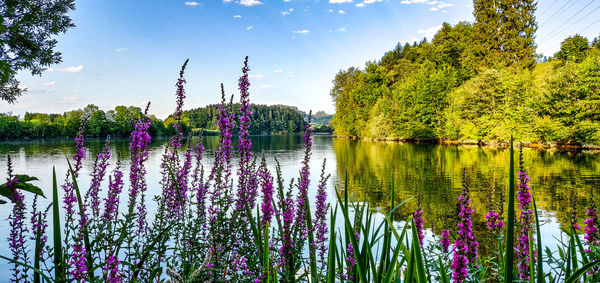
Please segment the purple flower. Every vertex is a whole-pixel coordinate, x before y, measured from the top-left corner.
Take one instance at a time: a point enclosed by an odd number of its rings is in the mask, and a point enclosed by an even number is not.
[[[457,224],[459,230],[457,239],[456,239],[454,248],[455,250],[451,266],[453,270],[453,277],[454,282],[462,282],[468,277],[468,266],[477,266],[476,262],[478,258],[478,247],[479,245],[475,238],[472,227],[472,216],[473,210],[471,209],[469,196],[468,181],[463,169],[463,193],[458,197],[459,209]]]
[[[418,234],[419,240],[420,245],[423,246],[424,233],[423,230],[424,221],[422,217],[423,212],[421,208],[421,196],[422,195],[418,194],[418,205],[416,210],[413,215],[414,219],[414,223]]]
[[[46,230],[48,226],[47,219],[47,214],[50,207],[49,205],[44,212],[38,210],[37,205],[38,195],[35,195],[32,205],[31,219],[32,229],[30,239],[34,241],[37,239],[37,234],[39,230],[40,234],[40,253],[37,255],[40,260],[43,260],[45,252],[45,249],[48,237],[46,233]]]
[[[292,253],[294,249],[294,244],[292,232],[294,221],[295,209],[291,191],[291,184],[290,186],[290,190],[288,190],[285,197],[280,200],[280,207],[282,211],[283,209],[282,216],[283,223],[282,226],[282,235],[280,252],[280,256],[281,260],[280,265],[284,265],[287,263],[291,262]]]
[[[530,189],[528,184],[529,180],[528,174],[525,171],[523,159],[522,146],[521,144],[519,159],[520,168],[518,177],[519,181],[517,188],[517,197],[519,201],[520,212],[519,221],[520,230],[518,231],[517,242],[517,256],[519,264],[518,266],[519,270],[519,277],[523,280],[530,280],[529,269],[529,261],[534,259],[535,255],[531,256],[529,253],[529,236],[531,232],[532,218],[533,211],[529,207],[532,201],[532,197],[530,193]]]
[[[450,234],[449,230],[446,230],[442,231],[442,238],[441,240],[442,252],[447,253],[449,250],[450,243],[450,239],[449,238]]]
[[[115,169],[113,170],[113,174],[111,178],[109,178],[109,184],[107,196],[104,200],[105,206],[103,217],[105,220],[110,221],[117,218],[118,214],[119,196],[122,191],[123,187],[123,174],[120,170],[121,161],[120,160],[120,154],[119,156],[116,165]]]
[[[261,208],[262,216],[261,223],[263,227],[266,227],[267,223],[270,222],[274,212],[273,203],[273,178],[270,173],[266,167],[266,160],[263,154],[261,166],[258,171],[262,192],[262,201]]]
[[[124,276],[123,272],[119,270],[121,263],[118,258],[112,255],[110,255],[107,260],[106,264],[104,268],[105,276],[105,282],[115,283],[119,283],[123,282],[122,277]]]
[[[7,164],[8,170],[7,186],[10,191],[11,189],[12,198],[11,198],[14,204],[12,211],[8,218],[9,222],[10,230],[7,240],[14,260],[16,261],[27,262],[27,254],[25,243],[25,236],[28,232],[28,228],[25,224],[25,208],[24,197],[22,193],[13,186],[18,182],[18,179],[12,175],[12,162],[9,155]],[[13,273],[11,281],[16,282],[26,281],[27,277],[27,269],[16,263],[12,269]]]
[[[99,195],[101,188],[101,183],[106,173],[106,170],[109,164],[108,160],[110,159],[110,140],[111,139],[107,138],[104,149],[104,151],[99,153],[96,160],[93,171],[91,174],[92,178],[91,184],[89,189],[86,195],[86,207],[91,207],[94,218],[98,217],[100,213],[100,200]]]
[[[194,170],[192,174],[192,185],[195,189],[196,203],[197,216],[200,221],[204,221],[205,216],[206,202],[206,196],[207,190],[203,180],[204,176],[204,170],[201,161],[203,157],[204,147],[201,141],[195,145],[194,150],[195,162],[195,166]]]
[[[328,237],[328,226],[326,222],[327,212],[329,204],[327,202],[327,192],[326,187],[327,181],[330,175],[325,175],[325,169],[326,161],[324,160],[321,172],[320,181],[317,187],[318,187],[317,196],[316,194],[315,217],[313,227],[315,230],[315,248],[319,253],[320,260],[323,269],[327,265],[325,257],[328,249],[327,243]]]
[[[301,234],[301,239],[305,239],[307,235],[306,214],[305,202],[308,197],[307,195],[310,182],[310,171],[309,164],[311,155],[312,143],[312,139],[311,112],[309,115],[308,121],[305,127],[304,142],[305,150],[305,154],[304,158],[302,162],[302,168],[300,174],[298,188],[298,193],[296,203],[296,228],[300,230]]]
[[[357,264],[353,247],[351,242],[350,241],[347,245],[346,252],[346,273],[344,277],[345,277],[350,281],[354,281],[354,274],[353,269],[356,265]],[[356,234],[357,240],[359,239],[360,235],[357,231]]]
[[[82,239],[78,239],[80,240],[73,245],[73,250],[69,262],[73,268],[69,273],[75,281],[81,282],[85,277],[87,272],[87,267],[85,262],[86,252],[85,248],[82,242]]]
[[[502,215],[503,207],[503,203],[502,198],[499,205],[499,213],[495,212],[493,200],[492,198],[493,194],[492,191],[489,196],[488,212],[486,216],[487,224],[488,229],[493,233],[497,235],[502,229],[505,226],[503,220]]]
[[[129,201],[128,205],[131,215],[137,203],[137,223],[138,233],[145,231],[145,217],[146,213],[144,196],[147,189],[146,179],[145,181],[146,170],[144,163],[148,158],[148,153],[147,149],[151,139],[148,130],[151,124],[146,115],[150,105],[150,103],[148,103],[143,117],[134,124],[134,129],[130,135],[130,143],[129,147],[130,153],[130,165],[129,178],[130,182],[129,197]],[[137,201],[137,197],[141,194],[139,204]],[[115,180],[115,186],[119,186],[117,180]]]
[[[186,98],[185,93],[184,86],[183,86],[186,82],[183,76],[184,74],[185,68],[189,60],[186,60],[184,63],[180,72],[180,76],[177,81],[176,85],[177,91],[176,89],[177,105],[174,115],[175,124],[174,122],[173,127],[176,131],[176,135],[170,140],[170,145],[175,148],[181,147],[182,129],[182,124],[181,126],[182,121],[183,107],[184,99]]]
[[[591,199],[590,207],[586,211],[587,219],[584,220],[584,224],[586,224],[584,238],[586,242],[587,247],[585,251],[589,254],[587,255],[594,258],[590,258],[591,261],[597,259],[593,251],[593,247],[600,245],[600,234],[598,233],[598,229],[599,225],[596,205],[593,199],[593,194],[590,199]],[[598,267],[595,267],[587,273],[591,274],[590,275],[598,273],[600,270]]]

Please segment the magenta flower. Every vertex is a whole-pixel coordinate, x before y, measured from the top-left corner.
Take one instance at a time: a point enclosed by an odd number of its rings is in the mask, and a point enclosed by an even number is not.
[[[87,271],[87,267],[85,262],[85,258],[87,254],[84,246],[81,239],[73,245],[73,250],[69,262],[73,269],[69,273],[75,281],[81,281],[85,278]]]
[[[458,197],[459,207],[458,221],[457,225],[459,230],[454,249],[455,250],[451,266],[453,270],[453,277],[454,282],[463,282],[468,277],[468,268],[471,266],[477,267],[476,262],[478,258],[478,247],[479,245],[475,238],[472,227],[472,216],[473,210],[471,209],[469,196],[468,181],[463,169],[463,193]]]
[[[104,268],[105,278],[105,282],[114,283],[119,283],[123,282],[122,277],[124,276],[123,272],[119,270],[121,263],[118,258],[112,255],[108,257],[106,264]]]
[[[302,162],[302,168],[300,174],[298,188],[298,193],[296,201],[296,222],[295,224],[297,228],[301,232],[300,239],[305,239],[307,235],[306,215],[305,201],[307,200],[308,189],[310,184],[310,171],[309,164],[311,155],[312,143],[312,139],[311,112],[310,114],[305,129],[304,138],[305,154],[304,158]]]
[[[186,98],[185,93],[184,86],[183,86],[186,82],[183,76],[184,74],[185,68],[189,60],[186,60],[184,63],[180,72],[180,75],[177,81],[176,86],[177,89],[175,94],[177,98],[177,104],[174,116],[175,124],[174,122],[173,127],[176,131],[176,135],[170,139],[170,145],[175,148],[181,148],[181,139],[183,135],[182,132],[182,124],[181,126],[182,121],[183,107],[184,99]]]
[[[7,171],[8,175],[6,184],[9,190],[12,190],[12,200],[14,204],[12,211],[8,218],[10,229],[9,235],[7,239],[14,261],[27,262],[27,255],[28,255],[25,244],[25,236],[28,232],[28,228],[25,224],[25,208],[24,197],[22,193],[13,186],[18,183],[18,179],[12,175],[12,162],[9,155],[7,163]],[[16,263],[12,269],[13,273],[12,281],[16,282],[27,281],[27,269]]]
[[[132,210],[128,213],[132,213],[137,204],[137,233],[142,233],[145,229],[146,223],[145,218],[146,214],[145,203],[145,191],[147,190],[147,186],[145,177],[146,173],[146,169],[144,163],[148,158],[148,153],[147,149],[151,139],[148,130],[151,124],[146,115],[150,105],[150,103],[148,103],[143,117],[134,124],[134,129],[130,135],[130,142],[129,146],[130,154],[130,164],[129,177],[130,183],[128,207]],[[119,186],[119,182],[114,179],[114,186]],[[137,199],[139,195],[141,195],[138,203]]]
[[[250,124],[252,119],[252,114],[248,91],[250,84],[248,77],[249,68],[248,65],[248,57],[246,56],[244,61],[244,65],[242,69],[242,75],[238,81],[238,86],[240,93],[240,119],[238,145],[239,160],[238,183],[238,193],[236,205],[236,209],[244,214],[246,209],[254,207],[256,191],[251,184],[253,177],[250,162],[252,155],[251,149],[252,145],[249,135]]]
[[[535,255],[531,256],[529,253],[529,236],[531,232],[532,218],[533,210],[530,209],[530,205],[532,201],[529,185],[528,186],[529,179],[528,175],[525,171],[522,150],[522,145],[520,148],[520,168],[518,177],[519,181],[517,188],[517,197],[519,201],[520,212],[519,219],[519,224],[520,228],[517,239],[517,256],[519,264],[518,266],[519,270],[519,277],[523,280],[530,280],[529,270],[529,261],[534,259]]]
[[[274,213],[273,202],[273,191],[274,193],[273,184],[273,178],[270,173],[266,167],[266,160],[263,154],[261,167],[259,168],[258,173],[260,180],[261,187],[262,193],[262,201],[261,208],[262,216],[261,223],[263,227],[266,227],[267,223],[271,221]]]
[[[450,234],[449,230],[446,230],[442,231],[442,238],[440,242],[442,247],[442,251],[443,253],[447,253],[449,251],[450,241],[450,237],[449,239]]]
[[[419,238],[419,242],[422,247],[423,245],[424,234],[423,229],[424,221],[422,217],[423,212],[421,208],[421,196],[422,195],[418,194],[418,205],[416,210],[413,214],[415,227]]]
[[[119,156],[116,165],[115,169],[113,170],[113,174],[111,178],[109,178],[109,184],[107,196],[104,200],[105,206],[103,217],[105,220],[110,221],[117,218],[118,214],[119,196],[122,191],[123,187],[123,174],[120,170],[121,161],[120,160],[120,154]]]
[[[313,227],[315,231],[315,249],[318,253],[323,270],[327,266],[326,259],[326,254],[328,250],[327,242],[328,238],[328,226],[326,222],[327,213],[329,205],[327,201],[327,191],[326,189],[327,181],[330,175],[325,175],[325,170],[326,160],[324,160],[322,167],[321,174],[316,197],[315,213],[315,217]]]
[[[97,157],[92,173],[91,172],[92,179],[90,187],[86,195],[85,201],[86,207],[91,207],[93,217],[96,218],[100,215],[100,200],[99,195],[101,188],[101,183],[106,173],[106,170],[109,164],[108,160],[110,159],[110,140],[111,139],[107,138],[103,152],[98,153]]]

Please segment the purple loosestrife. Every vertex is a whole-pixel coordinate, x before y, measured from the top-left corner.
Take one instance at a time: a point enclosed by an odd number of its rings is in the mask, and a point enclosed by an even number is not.
[[[327,213],[329,205],[327,201],[327,181],[330,175],[325,175],[326,160],[324,160],[322,167],[321,174],[316,197],[315,213],[315,217],[313,227],[315,231],[315,250],[318,251],[318,255],[322,264],[321,268],[325,268],[327,264],[326,261],[326,255],[328,248],[327,244],[328,236],[328,226],[326,222]]]
[[[440,242],[442,247],[442,252],[444,253],[448,253],[450,244],[450,237],[449,239],[450,234],[449,230],[443,230],[441,236],[442,234],[442,238]]]
[[[261,225],[266,228],[267,223],[271,221],[274,213],[273,202],[273,195],[274,191],[273,186],[273,178],[270,173],[266,166],[266,160],[263,154],[261,165],[259,169],[258,174],[260,178],[260,182],[262,194],[262,199],[261,210],[262,214]]]
[[[35,195],[32,205],[31,220],[32,229],[31,233],[30,240],[35,241],[37,238],[37,234],[39,230],[40,234],[40,254],[36,256],[40,259],[40,261],[44,259],[45,249],[48,237],[46,233],[46,230],[48,226],[47,219],[47,214],[51,206],[48,206],[44,212],[38,210],[38,195]]]
[[[422,217],[423,212],[421,208],[421,196],[422,195],[418,194],[418,205],[416,210],[413,214],[415,226],[418,234],[420,246],[422,247],[423,245],[424,234],[423,229],[424,221]]]
[[[119,269],[121,265],[121,263],[118,258],[112,255],[107,259],[106,265],[104,267],[105,278],[105,282],[114,283],[119,283],[123,282],[122,277],[123,279],[124,275]]]
[[[311,118],[312,112],[310,112],[308,120],[305,126],[304,141],[305,150],[305,154],[304,158],[302,162],[302,166],[299,179],[298,189],[298,193],[296,201],[296,228],[301,232],[300,237],[301,239],[305,239],[307,235],[306,213],[305,202],[307,199],[308,190],[310,183],[310,170],[309,166],[311,154],[312,144],[312,133]]]
[[[206,187],[204,183],[204,171],[203,166],[201,162],[203,157],[203,153],[205,148],[201,142],[201,136],[200,138],[200,142],[195,145],[194,150],[195,163],[195,167],[192,174],[192,185],[195,189],[196,205],[196,211],[199,221],[203,222],[205,218],[206,202]]]
[[[112,221],[113,219],[117,219],[118,214],[119,200],[119,196],[122,191],[123,187],[123,174],[120,170],[121,163],[120,159],[120,155],[118,155],[116,166],[114,170],[111,178],[109,178],[109,184],[107,196],[104,200],[105,206],[103,217],[106,221]]]
[[[151,141],[151,138],[148,132],[151,123],[147,117],[147,114],[150,104],[148,103],[145,110],[144,116],[134,124],[134,129],[130,135],[130,142],[129,146],[130,154],[130,165],[129,178],[130,182],[129,197],[129,201],[128,205],[129,209],[129,214],[132,214],[134,208],[137,204],[137,219],[138,233],[145,231],[145,217],[146,213],[144,196],[147,189],[146,179],[145,181],[146,169],[143,163],[148,160],[148,146]],[[139,203],[137,203],[137,198],[141,194]],[[118,186],[117,180],[114,180],[116,186]]]
[[[242,69],[242,75],[238,81],[238,86],[240,93],[240,119],[238,145],[239,160],[238,183],[238,194],[236,204],[237,211],[244,214],[246,209],[252,209],[254,206],[256,192],[252,191],[251,180],[253,178],[250,163],[252,156],[251,147],[252,149],[252,143],[249,135],[250,125],[252,118],[252,113],[249,98],[249,91],[250,83],[248,77],[249,68],[248,65],[248,57],[246,56],[244,61],[244,65]]]
[[[458,197],[459,209],[457,226],[459,230],[457,238],[455,242],[453,259],[451,265],[453,271],[452,280],[459,283],[465,281],[468,275],[468,268],[472,266],[476,267],[476,262],[478,258],[478,242],[476,241],[472,226],[472,216],[473,210],[471,209],[469,196],[468,181],[463,169],[463,193]]]
[[[106,173],[106,170],[109,164],[109,160],[111,155],[110,150],[110,140],[111,139],[107,138],[103,152],[98,153],[95,165],[92,174],[91,172],[92,179],[90,187],[86,195],[86,207],[91,207],[93,217],[96,219],[100,214],[100,199],[99,195],[101,188],[101,183]]]
[[[346,273],[341,275],[343,278],[352,282],[354,281],[354,274],[353,270],[357,263],[355,256],[354,250],[351,242],[350,241],[347,245],[346,252]],[[356,237],[358,242],[360,235],[360,234],[356,231]]]
[[[86,252],[85,247],[80,239],[79,241],[73,245],[73,250],[69,262],[73,269],[69,273],[75,281],[82,282],[86,275],[87,271],[87,267],[85,262]]]
[[[530,280],[529,267],[529,261],[535,258],[529,254],[529,237],[531,233],[532,218],[533,210],[529,207],[532,201],[532,197],[530,191],[528,174],[525,171],[523,159],[522,146],[521,144],[519,158],[519,172],[518,177],[519,183],[517,187],[517,197],[519,201],[520,212],[519,217],[519,229],[517,239],[517,252],[519,275],[520,279],[525,280]]]
[[[78,222],[79,226],[75,224],[75,204],[77,200],[74,189],[73,179],[72,176],[76,179],[83,164],[83,160],[86,156],[86,153],[84,145],[84,138],[81,134],[83,131],[84,124],[83,122],[78,136],[74,139],[76,144],[75,147],[76,151],[73,157],[75,164],[73,171],[69,170],[66,175],[65,182],[62,186],[64,191],[63,200],[63,207],[65,210],[65,232],[64,241],[65,243],[64,248],[67,252],[71,246],[71,240],[73,236],[75,236],[76,241],[75,245],[82,246],[82,236],[81,229],[85,229],[87,222],[87,215],[79,213],[80,218]],[[78,261],[77,256],[75,253],[70,255],[67,268],[72,267],[72,263]],[[78,233],[78,235],[71,235],[71,232]]]
[[[293,199],[291,189],[293,185],[293,179],[290,183],[290,188],[287,192],[285,198],[279,201],[281,202],[280,208],[283,210],[282,215],[282,219],[283,221],[281,234],[282,234],[280,253],[281,260],[280,265],[292,264],[293,260],[293,252],[295,247],[293,239],[292,231],[294,223],[295,208]]]
[[[586,211],[587,218],[583,223],[586,224],[585,231],[585,235],[584,237],[586,241],[588,248],[585,250],[590,253],[592,252],[592,246],[598,246],[600,243],[600,235],[598,229],[600,225],[598,218],[597,208],[592,195],[590,206]]]
[[[7,167],[7,179],[6,186],[11,192],[14,205],[11,213],[8,218],[10,229],[9,235],[7,239],[12,255],[12,260],[23,262],[27,262],[27,253],[25,243],[25,236],[28,232],[28,228],[25,224],[25,209],[24,196],[15,186],[19,181],[17,177],[13,176],[12,161],[10,156],[8,156]],[[21,282],[27,280],[27,269],[16,263],[12,269],[13,273],[12,282]]]
[[[498,213],[495,211],[493,201],[493,192],[490,192],[489,199],[488,208],[488,212],[486,216],[487,224],[488,229],[493,233],[497,235],[501,231],[504,226],[504,224],[502,214],[503,205],[502,201],[500,202],[499,207]]]
[[[177,89],[175,94],[177,98],[176,103],[177,101],[177,106],[174,115],[175,124],[174,122],[173,127],[176,131],[176,135],[170,140],[170,145],[174,148],[181,148],[182,130],[182,119],[184,99],[186,98],[185,94],[184,85],[186,81],[183,76],[184,76],[185,69],[189,59],[186,59],[181,69],[179,77],[176,84]]]

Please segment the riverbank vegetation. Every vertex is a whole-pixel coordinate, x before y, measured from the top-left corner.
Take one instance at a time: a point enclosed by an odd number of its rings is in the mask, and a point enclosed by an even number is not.
[[[600,43],[598,37],[591,42],[577,34],[564,40],[558,53],[549,58],[543,58],[535,52],[534,38],[536,27],[534,15],[536,1],[496,1],[474,0],[475,23],[461,22],[455,25],[444,24],[432,39],[413,43],[399,44],[376,61],[366,63],[365,69],[353,68],[340,71],[335,77],[331,94],[337,108],[332,122],[336,135],[380,139],[399,139],[508,141],[511,134],[519,141],[538,141],[562,143],[600,144],[600,121],[597,98],[600,94]]]
[[[558,249],[542,247],[536,203],[532,196],[526,167],[521,156],[517,178],[512,143],[510,148],[509,187],[500,194],[509,201],[505,208],[503,199],[490,198],[486,216],[487,228],[497,241],[491,241],[493,254],[484,256],[480,254],[481,246],[473,231],[473,211],[469,188],[469,176],[463,172],[462,189],[441,231],[425,238],[427,228],[419,194],[398,201],[392,184],[389,202],[382,215],[376,214],[366,202],[350,199],[347,188],[335,188],[336,200],[327,200],[329,176],[324,173],[325,160],[321,173],[312,186],[318,189],[312,204],[307,195],[311,185],[312,130],[309,122],[304,131],[304,154],[297,179],[284,180],[277,160],[274,172],[270,170],[266,158],[253,154],[249,131],[251,122],[247,57],[238,84],[241,105],[238,112],[227,102],[223,90],[219,113],[220,144],[211,168],[203,167],[204,147],[200,140],[184,137],[181,126],[185,94],[184,63],[177,83],[174,134],[165,148],[160,169],[147,167],[150,121],[146,114],[138,119],[130,136],[128,173],[118,157],[115,164],[109,164],[111,153],[108,139],[104,150],[92,155],[95,159],[91,182],[86,192],[82,191],[83,185],[78,181],[82,163],[88,154],[82,132],[75,137],[75,154],[67,160],[69,168],[61,185],[53,171],[52,202],[48,207],[38,207],[43,191],[32,184],[37,178],[14,173],[9,157],[7,182],[0,186],[0,193],[12,202],[12,211],[8,220],[10,255],[0,255],[12,265],[11,280],[41,282],[147,282],[170,280],[174,282],[380,282],[511,282],[515,281],[550,282],[598,282],[600,258],[597,208],[592,200],[586,213],[584,230],[579,227],[575,213]],[[154,197],[157,211],[147,211],[147,171],[161,170],[161,194]],[[407,218],[397,219],[396,210],[410,202],[416,203],[416,209]],[[240,117],[237,148],[232,145],[236,116]],[[34,194],[30,212],[24,199]],[[573,207],[577,206],[577,198],[571,198]],[[583,230],[583,240],[577,235]]]

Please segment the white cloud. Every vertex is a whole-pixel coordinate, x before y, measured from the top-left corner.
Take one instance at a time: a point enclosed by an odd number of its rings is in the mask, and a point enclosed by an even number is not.
[[[341,32],[345,32],[346,30],[346,28],[342,27],[343,28],[339,28],[338,31]]]
[[[183,3],[186,4],[184,5],[195,7],[193,6],[198,6],[199,4],[198,2],[194,1],[187,1]]]
[[[269,84],[262,84],[264,85],[260,85],[259,88],[263,89],[274,88],[274,86]]]
[[[80,66],[73,66],[69,67],[61,68],[56,69],[56,71],[64,73],[74,73],[81,72],[84,70],[84,66],[82,65],[78,65]],[[50,72],[50,69],[49,70]]]
[[[44,86],[52,86],[56,84],[56,82],[54,81],[51,81],[43,83]]]
[[[345,14],[345,11],[343,10],[338,10],[338,13],[341,14]]]
[[[329,9],[328,11],[329,13],[333,12],[333,9]]]
[[[248,7],[258,5],[264,4],[263,3],[257,0],[240,0],[238,3],[244,6]]]
[[[232,1],[233,0],[223,0],[224,3],[228,3]]]
[[[249,30],[248,31],[253,29],[253,26],[249,26],[245,28],[247,29],[245,30]]]
[[[382,0],[365,0],[361,3],[359,3],[355,6],[358,7],[365,7],[367,5],[372,4],[378,2],[382,2]]]
[[[306,34],[310,33],[310,31],[306,29],[302,29],[304,30],[295,30],[292,32],[299,34]]]
[[[264,78],[264,75],[262,74],[249,74],[248,77],[252,79],[260,79]]]
[[[239,19],[243,17],[240,15],[235,15],[234,14],[233,18]]]
[[[331,4],[346,3],[351,3],[354,1],[352,0],[329,0],[330,5]]]
[[[122,48],[119,48],[115,49],[115,52],[123,52],[129,50],[126,48],[120,47]]]
[[[278,70],[274,70],[273,72],[278,73],[283,73],[283,70],[279,69]]]
[[[426,29],[421,29],[417,31],[418,34],[422,34],[426,37],[430,38],[434,36],[436,32],[442,28],[442,25],[441,25],[430,27]]]
[[[442,1],[430,0],[402,0],[400,4],[424,4],[433,6],[428,10],[433,11],[443,10],[442,12],[444,13],[446,11],[442,9],[456,6],[455,4]],[[365,0],[368,1],[375,1],[373,0]]]
[[[280,13],[284,16],[288,15],[291,13],[287,11],[283,11]]]

